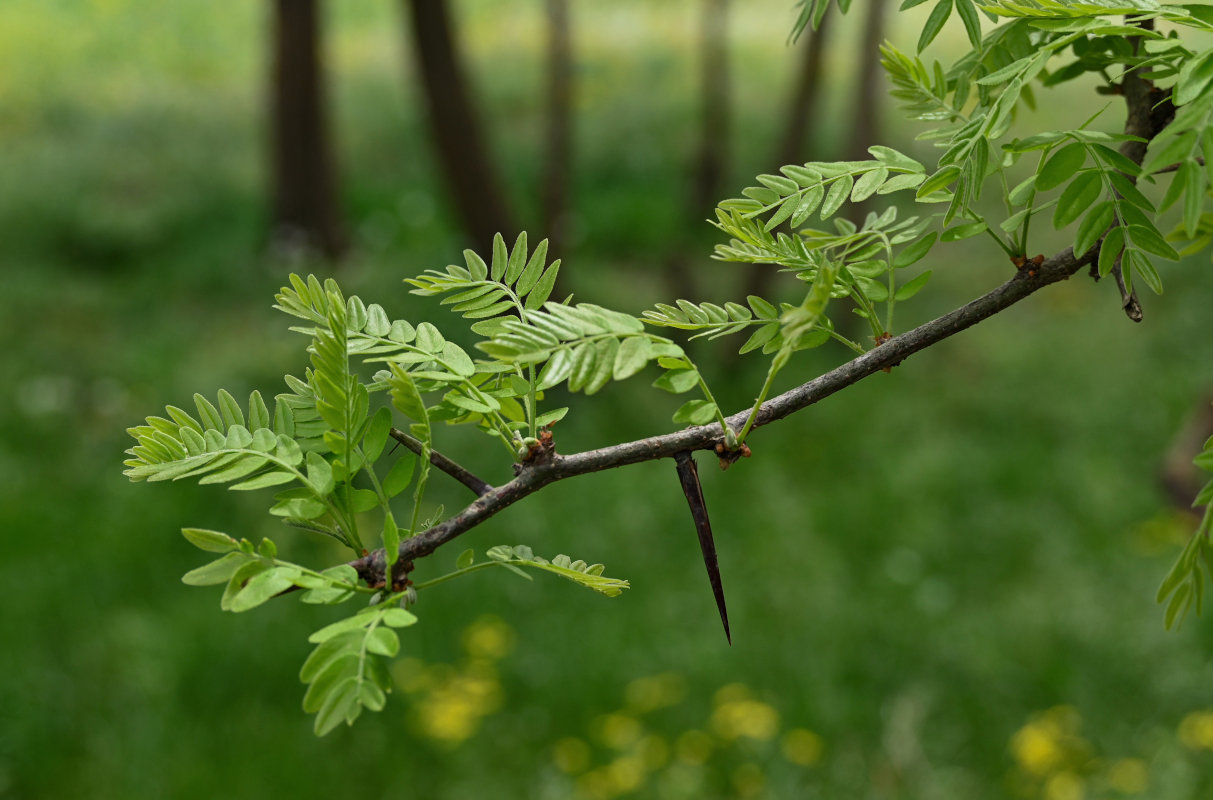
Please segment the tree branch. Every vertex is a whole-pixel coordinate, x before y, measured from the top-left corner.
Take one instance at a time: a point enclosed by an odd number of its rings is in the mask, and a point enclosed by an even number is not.
[[[761,404],[752,429],[757,429],[810,406],[875,373],[900,364],[903,360],[1004,310],[1046,286],[1065,280],[1096,260],[1102,240],[1077,257],[1069,247],[1030,269],[1022,268],[1007,282],[960,308],[891,339],[831,371]],[[436,549],[550,483],[579,475],[669,457],[685,451],[714,450],[725,443],[720,426],[715,423],[566,456],[556,454],[550,440],[528,461],[516,466],[517,476],[505,485],[486,491],[458,514],[400,543],[397,569],[409,569],[413,560],[433,553]],[[1157,91],[1131,72],[1126,76],[1127,132],[1147,140],[1125,154],[1141,165],[1148,143],[1171,121],[1165,110],[1159,111]],[[384,579],[385,561],[382,549],[349,563],[368,584],[375,585]],[[748,408],[725,419],[732,429],[739,430],[750,413]]]
[[[870,375],[901,363],[907,357],[950,337],[1007,308],[1046,286],[1066,279],[1097,258],[1098,245],[1077,258],[1069,248],[1042,263],[1032,274],[1023,269],[1001,286],[958,309],[899,336],[817,378],[763,403],[752,427],[759,428],[808,407]],[[553,450],[544,451],[531,461],[518,466],[518,475],[508,483],[487,491],[456,515],[400,543],[398,563],[405,563],[429,554],[518,501],[549,484],[575,476],[668,457],[683,451],[712,450],[724,440],[719,425],[712,424],[569,455],[558,455]],[[371,584],[382,582],[385,568],[382,549],[349,563]],[[737,430],[743,425],[750,411],[745,409],[727,418],[728,425]]]
[[[1124,132],[1133,136],[1140,137],[1141,141],[1133,140],[1123,142],[1119,149],[1121,153],[1140,166],[1143,162],[1148,144],[1173,118],[1174,109],[1170,102],[1169,91],[1165,96],[1155,88],[1153,82],[1138,73],[1138,68],[1134,67],[1123,73],[1122,90],[1127,106],[1127,115]],[[1126,284],[1121,260],[1118,256],[1111,272],[1121,295],[1123,310],[1131,321],[1142,322],[1143,312],[1135,288],[1130,289]],[[1154,30],[1154,19],[1142,19],[1131,22],[1144,30]],[[1141,47],[1141,37],[1131,37],[1135,54]],[[1136,184],[1137,180],[1134,175],[1125,175],[1130,182]]]
[[[493,487],[462,466],[435,450],[430,449],[430,464],[454,478],[480,497],[493,491]],[[423,454],[423,445],[421,441],[396,428],[391,428],[390,433],[391,437],[419,456]]]

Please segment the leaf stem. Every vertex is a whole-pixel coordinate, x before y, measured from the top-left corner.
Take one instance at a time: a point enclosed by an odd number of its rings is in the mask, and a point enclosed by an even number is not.
[[[858,290],[857,286],[853,286],[851,290],[851,297],[865,312],[867,320],[875,338],[880,338],[884,331],[881,328],[874,307],[868,299],[865,294]]]
[[[780,360],[777,356],[770,365],[764,384],[742,429],[737,438],[739,443],[744,443],[746,437],[753,426],[760,409],[770,392],[775,376],[781,367]]]
[[[335,531],[329,529],[322,526],[311,523],[307,521],[290,518],[287,518],[282,521],[287,526],[320,534],[333,538],[340,542],[344,545],[352,547],[349,542]]]
[[[527,378],[528,382],[527,405],[527,414],[529,425],[529,437],[536,438],[538,433],[536,424],[537,408],[537,383],[534,363],[531,363],[526,366],[528,371]]]
[[[832,329],[819,325],[814,328],[827,330],[831,337],[848,347],[858,354],[863,355],[866,351],[857,343],[838,333]]]
[[[991,237],[1006,254],[1009,258],[1013,259],[1017,256],[1008,245],[996,234],[990,228],[987,222],[984,232]]]
[[[413,588],[418,591],[436,586],[459,577],[484,569],[502,565],[502,562],[494,561],[485,561],[438,577],[431,580],[413,584]]]
[[[698,385],[708,402],[712,404],[715,416],[721,427],[722,433],[727,438],[730,430],[721,410],[715,399],[703,378],[701,373],[696,366],[696,371],[698,378]]]

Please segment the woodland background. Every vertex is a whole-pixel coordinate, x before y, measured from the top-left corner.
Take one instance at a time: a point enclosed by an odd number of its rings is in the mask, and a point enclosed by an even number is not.
[[[269,3],[8,0],[0,6],[0,365],[0,587],[0,797],[321,797],[354,791],[367,796],[618,797],[1207,797],[1213,790],[1213,621],[1197,618],[1166,634],[1152,593],[1193,524],[1161,484],[1177,433],[1210,393],[1208,314],[1213,278],[1204,257],[1166,268],[1167,296],[1146,298],[1146,322],[1127,322],[1112,286],[1076,278],[754,437],[755,456],[726,473],[703,468],[735,640],[726,647],[672,464],[643,464],[550,487],[434,557],[448,567],[462,547],[521,543],[602,563],[634,587],[614,601],[560,583],[488,573],[424,596],[387,710],[317,741],[295,672],[327,610],[284,601],[240,617],[218,614],[218,592],[182,587],[179,575],[201,562],[176,531],[189,524],[256,539],[268,534],[298,559],[346,560],[322,542],[298,539],[264,515],[259,499],[191,485],[130,485],[120,473],[126,428],[167,403],[185,405],[194,391],[277,392],[281,373],[303,369],[302,341],[268,305],[289,271],[315,271],[411,320],[453,320],[441,307],[407,293],[400,279],[455,261],[470,239],[431,145],[405,5],[382,2],[324,2],[323,47],[341,258],[335,261],[274,229],[270,111],[274,7]],[[475,105],[511,217],[537,240],[552,229],[547,180],[561,190],[562,292],[636,313],[656,301],[740,299],[755,279],[740,266],[711,262],[710,207],[780,162],[804,42],[790,46],[791,0],[570,2],[572,68],[569,161],[545,164],[548,16],[559,3],[464,0],[450,5]],[[930,160],[879,85],[863,89],[865,13],[828,19],[819,86],[788,161],[839,158],[870,137]],[[583,401],[555,431],[568,452],[665,431],[676,400],[636,380]],[[1012,267],[978,239],[950,247],[930,287],[899,315],[908,328],[1002,281]],[[727,409],[749,404],[762,375],[719,341],[696,350]],[[1069,83],[1023,125],[1075,125],[1107,100]],[[727,12],[727,70],[702,81],[704,14]],[[456,435],[441,446],[492,481],[509,474],[497,453]],[[785,380],[802,380],[846,358],[828,346],[798,361]],[[887,37],[914,36],[929,5],[900,16],[888,5]],[[936,46],[954,51],[967,46],[957,25]],[[1032,253],[1064,246],[1042,234]]]

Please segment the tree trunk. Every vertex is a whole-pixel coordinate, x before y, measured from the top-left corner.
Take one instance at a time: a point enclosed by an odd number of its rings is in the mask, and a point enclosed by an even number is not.
[[[428,109],[428,120],[433,143],[445,174],[447,186],[457,213],[476,250],[484,255],[491,252],[493,236],[499,232],[509,240],[517,232],[501,186],[499,174],[486,147],[479,120],[473,106],[453,32],[453,27],[446,0],[404,0],[412,20],[413,43]]]
[[[692,214],[695,219],[701,219],[715,206],[721,181],[726,170],[729,142],[729,109],[728,10],[729,0],[705,0],[701,22],[701,121],[700,144],[693,181],[692,202]]]
[[[865,160],[870,158],[866,148],[876,143],[879,133],[879,112],[882,104],[881,85],[882,70],[877,54],[884,34],[887,0],[870,0],[869,12],[865,20],[861,45],[857,52],[858,83],[853,93],[854,103],[847,148],[844,153],[844,160]]]
[[[788,104],[788,114],[775,154],[773,170],[788,164],[798,164],[810,160],[804,156],[820,145],[820,141],[810,141],[810,123],[818,107],[823,81],[823,61],[833,12],[827,11],[816,30],[806,30],[801,37],[801,55],[796,82]],[[776,266],[763,264],[752,266],[746,284],[745,295],[755,295],[766,298],[776,274]]]
[[[568,190],[571,173],[571,136],[572,60],[571,29],[568,0],[546,0],[549,38],[547,56],[548,79],[544,169],[541,193],[544,225],[553,250],[558,255],[562,254],[568,226]]]
[[[809,30],[802,35],[801,58],[796,82],[788,106],[788,114],[776,154],[775,167],[804,162],[806,150],[811,151],[813,143],[809,136],[810,122],[817,107],[823,81],[822,65],[833,14],[827,12],[816,30]]]
[[[719,197],[719,188],[727,167],[729,140],[729,107],[728,12],[729,0],[703,0],[700,22],[700,120],[699,144],[693,163],[687,207],[687,226],[696,225],[709,216]],[[686,254],[688,235],[683,235],[676,244],[677,250],[668,258],[666,270],[673,294],[678,297],[695,299],[697,288]]]
[[[318,250],[331,259],[338,259],[344,252],[348,244],[341,218],[337,196],[335,159],[328,130],[317,0],[274,0],[274,57],[272,81],[272,239],[277,243],[300,245]]]

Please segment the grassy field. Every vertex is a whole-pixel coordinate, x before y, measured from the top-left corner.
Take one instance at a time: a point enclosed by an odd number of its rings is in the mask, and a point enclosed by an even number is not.
[[[1167,634],[1152,593],[1194,521],[1171,509],[1157,479],[1172,437],[1213,385],[1207,301],[1213,282],[1205,260],[1164,267],[1167,295],[1145,298],[1147,322],[1135,327],[1120,314],[1113,286],[1076,279],[754,437],[755,456],[726,473],[704,468],[735,640],[726,647],[672,465],[652,463],[554,485],[464,537],[478,551],[503,542],[601,562],[634,587],[614,601],[557,582],[486,573],[423,595],[386,711],[317,741],[299,705],[307,635],[334,612],[285,601],[242,616],[220,613],[217,592],[183,587],[178,578],[202,560],[175,532],[186,524],[275,539],[290,557],[322,564],[346,559],[323,544],[293,537],[264,514],[263,498],[183,485],[132,485],[120,474],[126,427],[196,391],[277,392],[283,373],[304,367],[303,343],[268,306],[289,270],[330,272],[329,266],[264,256],[263,84],[266,35],[263,4],[180,2],[154,9],[126,0],[9,0],[0,7],[0,257],[4,273],[0,410],[0,586],[0,797],[321,797],[356,791],[371,796],[554,798],[1205,798],[1213,791],[1213,622],[1198,617]],[[694,118],[694,3],[614,2],[609,9],[576,3],[580,47],[575,230],[563,274],[579,298],[636,311],[665,296],[663,270],[674,246],[694,246],[690,264],[720,301],[740,282],[737,268],[710,262],[711,229],[687,230],[683,205]],[[444,310],[407,294],[399,280],[456,258],[462,246],[429,158],[395,4],[331,3],[330,50],[344,198],[357,249],[337,273],[344,286],[411,320],[450,321]],[[484,108],[522,214],[535,218],[541,33],[538,5],[460,2]],[[730,192],[764,169],[793,57],[783,46],[792,4],[770,1],[737,26],[738,134]],[[641,377],[584,402],[556,430],[565,453],[668,430],[676,399],[647,390]],[[1010,267],[978,245],[939,256],[937,285],[899,313],[907,328],[1002,281]],[[737,409],[752,400],[762,369],[703,346],[722,403]],[[829,54],[835,75],[820,131],[825,151],[839,140],[852,64],[850,27]],[[510,468],[475,438],[442,431],[442,447],[496,483]],[[788,382],[824,371],[846,356],[828,348],[800,358]],[[422,576],[445,572],[462,546],[418,567]],[[442,482],[435,499],[454,509],[467,498]],[[912,130],[894,127],[891,142],[915,150]]]

